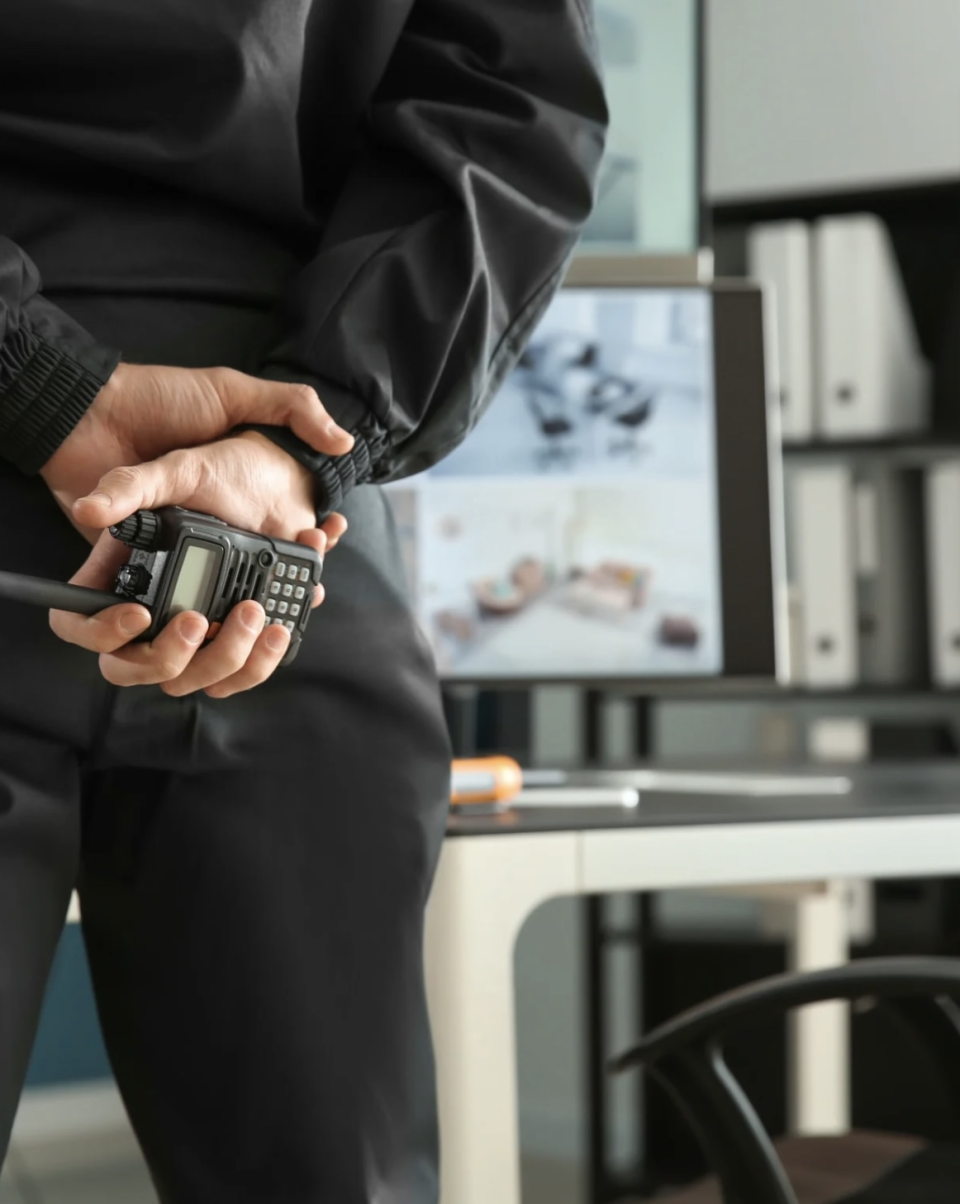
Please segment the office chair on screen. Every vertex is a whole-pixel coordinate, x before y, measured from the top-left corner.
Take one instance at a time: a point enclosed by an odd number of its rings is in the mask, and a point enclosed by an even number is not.
[[[839,968],[804,974],[785,974],[730,992],[684,1013],[650,1033],[639,1045],[613,1062],[611,1069],[617,1074],[640,1066],[664,1086],[689,1119],[717,1175],[662,1198],[670,1204],[956,1204],[960,1199],[960,1006],[960,960],[929,958],[864,959]],[[926,1044],[946,1082],[958,1114],[957,1142],[935,1143],[901,1134],[855,1132],[842,1136],[770,1140],[745,1094],[723,1060],[723,1037],[765,1015],[828,1000],[873,1000],[895,1009]]]

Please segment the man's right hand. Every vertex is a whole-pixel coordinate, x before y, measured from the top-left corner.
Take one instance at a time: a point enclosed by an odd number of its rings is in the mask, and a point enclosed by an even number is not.
[[[41,475],[68,516],[74,501],[90,492],[100,479],[112,469],[151,461],[171,451],[209,443],[241,424],[252,423],[286,426],[316,450],[333,456],[348,453],[354,438],[335,424],[310,386],[263,380],[229,368],[190,369],[121,363],[73,431],[41,470]],[[82,532],[93,540],[99,532]]]

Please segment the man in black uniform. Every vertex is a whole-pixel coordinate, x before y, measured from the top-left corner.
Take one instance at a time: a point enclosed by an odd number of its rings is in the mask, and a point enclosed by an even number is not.
[[[0,568],[104,586],[114,553],[105,526],[141,506],[180,504],[323,549],[344,539],[325,567],[326,600],[294,665],[273,676],[287,639],[252,601],[238,608],[211,641],[201,615],[179,615],[151,645],[128,643],[146,624],[142,607],[119,605],[91,619],[0,605],[0,1160],[5,1152],[50,962],[75,885],[111,1064],[164,1204],[419,1204],[437,1199],[436,1112],[421,963],[422,918],[443,831],[450,759],[431,656],[410,612],[388,508],[376,484],[426,468],[461,442],[508,371],[553,292],[590,206],[606,118],[586,0],[130,0],[5,0],[0,14]]]

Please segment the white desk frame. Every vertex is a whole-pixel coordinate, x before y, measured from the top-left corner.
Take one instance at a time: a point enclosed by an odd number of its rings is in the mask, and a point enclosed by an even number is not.
[[[520,1191],[513,958],[516,939],[527,917],[545,901],[558,896],[649,890],[775,887],[865,879],[951,875],[960,871],[960,815],[792,821],[448,837],[428,911],[426,953],[428,992],[437,1058],[442,1140],[442,1204],[520,1204]],[[845,1125],[847,1084],[837,1061],[837,1006],[829,1003],[799,1014],[803,1041],[829,1040],[820,1062],[831,1068],[827,1078],[797,1069],[791,1118],[798,1131],[836,1131]],[[793,964],[805,968],[846,960],[839,890],[827,886],[797,892],[798,914]]]

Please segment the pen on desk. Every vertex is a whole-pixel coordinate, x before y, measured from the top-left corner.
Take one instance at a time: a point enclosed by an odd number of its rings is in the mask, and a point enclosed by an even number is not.
[[[451,801],[454,806],[465,807],[499,805],[506,805],[520,794],[524,785],[522,769],[516,761],[506,755],[453,760],[451,782]]]
[[[523,770],[514,759],[503,756],[454,760],[452,767],[451,802],[456,808],[473,813],[501,809],[509,805],[522,806],[605,806],[636,807],[639,801],[639,792],[636,787],[607,785],[587,786],[567,786],[568,776],[564,771]]]

